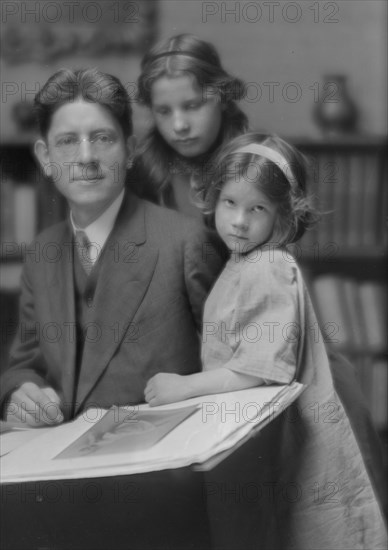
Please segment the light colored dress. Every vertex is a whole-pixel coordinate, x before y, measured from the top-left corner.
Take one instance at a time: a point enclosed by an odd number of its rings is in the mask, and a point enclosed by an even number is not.
[[[298,299],[300,288],[303,283],[300,272],[293,258],[284,251],[265,246],[244,255],[232,255],[218,279],[205,304],[202,346],[202,363],[205,371],[223,366],[242,373],[266,379],[271,383],[276,382],[286,384],[292,381],[295,376],[299,340],[301,331],[300,318],[302,313]]]
[[[202,344],[203,370],[225,367],[274,382],[289,383],[293,378],[306,385],[306,389],[291,408],[282,415],[283,423],[277,444],[277,464],[273,465],[273,481],[280,486],[293,486],[293,498],[286,501],[282,495],[274,503],[273,515],[282,532],[282,549],[309,550],[366,550],[387,549],[387,536],[383,518],[355,436],[343,406],[334,388],[325,344],[301,273],[294,259],[286,250],[274,249],[267,245],[243,255],[231,257],[212,290],[205,304]]]

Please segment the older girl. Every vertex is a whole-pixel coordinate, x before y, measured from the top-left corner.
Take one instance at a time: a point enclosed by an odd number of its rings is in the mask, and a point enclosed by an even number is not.
[[[248,126],[247,117],[235,103],[244,97],[245,89],[242,81],[228,74],[222,66],[217,52],[213,45],[190,34],[180,34],[158,44],[144,57],[138,82],[138,97],[140,102],[151,109],[154,125],[139,147],[132,177],[138,193],[159,203],[175,208],[189,215],[200,216],[200,213],[190,200],[190,195],[203,187],[203,181],[212,159],[220,147],[234,137],[247,131]]]

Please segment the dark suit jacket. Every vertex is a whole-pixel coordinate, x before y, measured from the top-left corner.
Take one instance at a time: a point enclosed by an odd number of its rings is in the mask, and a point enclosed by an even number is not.
[[[157,372],[174,372],[186,374],[200,370],[200,331],[204,301],[222,266],[221,258],[201,224],[170,210],[156,206],[127,193],[115,224],[102,253],[100,270],[93,300],[89,302],[86,319],[88,330],[80,367],[78,384],[74,384],[76,361],[75,310],[72,240],[72,234],[68,222],[59,223],[40,234],[32,246],[23,271],[19,330],[11,352],[10,364],[2,379],[0,397],[3,403],[9,393],[26,381],[31,381],[41,386],[52,386],[62,397],[65,419],[91,406],[108,407],[112,405],[135,404],[144,401],[144,390],[147,380]],[[73,411],[70,405],[74,400],[76,405]]]

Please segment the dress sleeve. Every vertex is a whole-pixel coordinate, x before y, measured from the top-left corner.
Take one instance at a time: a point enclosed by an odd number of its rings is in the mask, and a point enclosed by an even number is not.
[[[298,352],[298,344],[301,338],[301,324],[299,320],[299,308],[297,274],[297,266],[283,259],[280,251],[276,251],[271,260],[261,257],[255,260],[252,256],[241,268],[240,284],[236,301],[236,308],[229,338],[233,353],[230,360],[223,366],[234,371],[263,378],[267,383],[290,383],[295,376]]]

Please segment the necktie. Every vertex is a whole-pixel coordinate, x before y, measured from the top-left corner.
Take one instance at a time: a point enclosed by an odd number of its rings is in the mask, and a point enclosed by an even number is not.
[[[90,244],[91,244],[87,236],[84,231],[77,230],[75,236],[75,241],[77,251],[81,264],[88,276],[93,268],[93,262],[92,262],[89,254]]]

